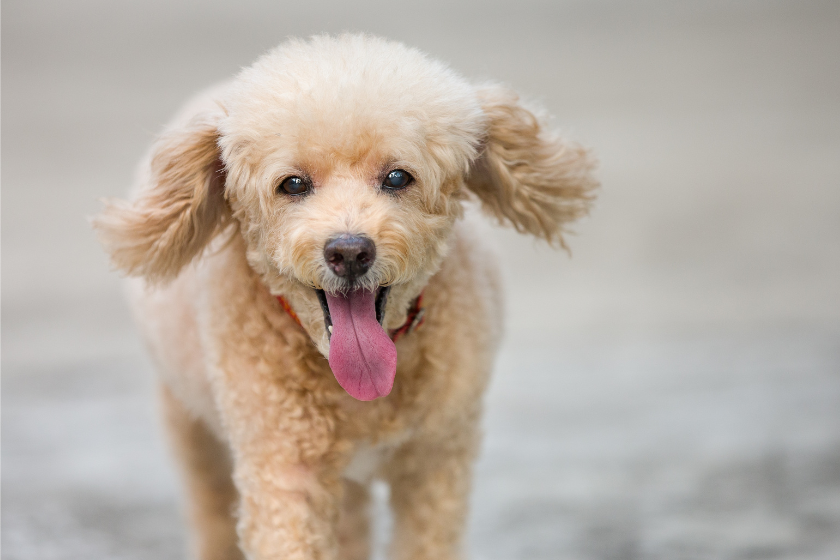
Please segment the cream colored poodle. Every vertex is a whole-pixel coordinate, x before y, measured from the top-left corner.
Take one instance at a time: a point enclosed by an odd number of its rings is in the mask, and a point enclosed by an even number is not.
[[[111,201],[94,223],[117,268],[138,279],[132,287],[134,309],[159,372],[168,425],[185,474],[199,559],[362,559],[368,557],[368,485],[377,476],[390,485],[395,524],[393,555],[401,559],[443,560],[461,557],[472,464],[478,448],[482,399],[502,327],[500,293],[495,267],[462,215],[464,202],[476,198],[488,213],[519,230],[562,246],[565,225],[586,212],[595,185],[592,160],[584,149],[560,139],[508,89],[495,85],[472,85],[440,63],[407,46],[367,36],[349,35],[288,42],[265,55],[230,82],[195,99],[154,145],[132,201]]]

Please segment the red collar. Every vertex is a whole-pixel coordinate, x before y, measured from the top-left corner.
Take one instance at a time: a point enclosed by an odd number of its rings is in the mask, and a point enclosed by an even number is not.
[[[424,322],[425,309],[422,304],[423,302],[423,293],[421,293],[412,303],[408,311],[406,322],[398,328],[389,330],[390,338],[395,342],[404,335],[412,332],[421,326]],[[298,325],[302,327],[300,319],[286,299],[281,294],[276,296],[279,303],[284,310]]]

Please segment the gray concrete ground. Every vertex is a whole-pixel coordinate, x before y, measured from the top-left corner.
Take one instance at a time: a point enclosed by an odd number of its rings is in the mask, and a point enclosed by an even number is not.
[[[487,440],[477,470],[470,538],[473,559],[832,559],[840,557],[840,15],[838,2],[607,2],[427,3],[141,2],[6,0],[2,11],[2,390],[2,552],[8,560],[184,558],[177,486],[156,419],[153,375],[130,324],[118,285],[84,220],[98,208],[96,197],[121,195],[129,185],[134,163],[167,118],[191,92],[228,76],[286,36],[347,29],[382,34],[421,47],[474,79],[497,78],[542,101],[569,133],[595,147],[601,159],[601,202],[572,240],[573,259],[488,225],[485,233],[496,243],[507,281],[509,327],[487,403]]]

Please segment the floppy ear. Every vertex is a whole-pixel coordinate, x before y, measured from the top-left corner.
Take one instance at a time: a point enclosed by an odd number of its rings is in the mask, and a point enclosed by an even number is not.
[[[564,140],[545,128],[545,123],[532,112],[522,105],[516,93],[503,87],[491,85],[479,88],[477,94],[487,121],[487,134],[483,151],[473,166],[467,179],[467,186],[481,201],[484,209],[496,217],[500,222],[512,225],[517,231],[530,234],[566,248],[563,236],[567,224],[587,213],[598,183],[593,176],[595,161],[589,152],[581,146]]]
[[[154,144],[150,162],[149,178],[131,202],[116,200],[106,202],[107,207],[92,221],[101,241],[110,254],[115,266],[130,275],[143,276],[153,282],[170,280],[203,249],[212,238],[230,223],[231,214],[224,196],[225,175],[217,144],[218,132],[214,119],[204,116],[199,116],[183,126],[165,134]]]

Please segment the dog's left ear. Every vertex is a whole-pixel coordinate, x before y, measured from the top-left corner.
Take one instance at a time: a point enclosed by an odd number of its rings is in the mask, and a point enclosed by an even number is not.
[[[510,224],[520,232],[531,234],[566,248],[563,236],[567,224],[587,213],[598,183],[594,176],[595,161],[589,152],[581,146],[564,140],[546,128],[544,122],[521,103],[516,93],[500,86],[491,85],[478,88],[477,94],[487,121],[487,131],[482,153],[472,166],[466,181],[467,187],[476,194],[485,210],[497,217],[503,223]]]
[[[202,115],[169,131],[159,138],[153,147],[148,172],[148,178],[132,201],[109,200],[106,207],[92,222],[114,265],[130,275],[143,277],[152,282],[163,282],[173,279],[181,269],[200,253],[210,241],[231,222],[231,213],[224,196],[225,173],[217,143],[219,135],[215,115]]]

